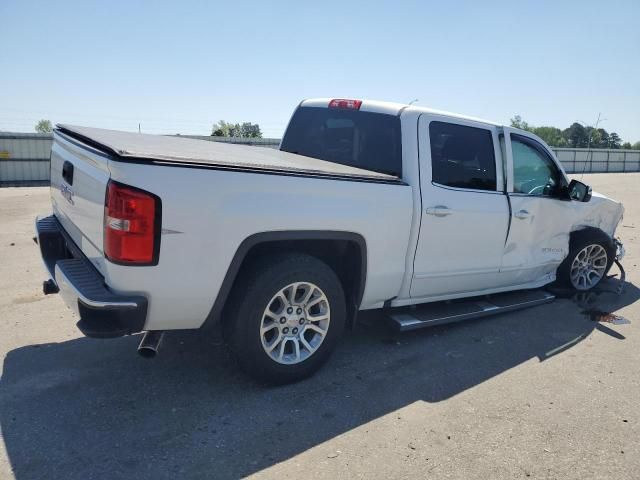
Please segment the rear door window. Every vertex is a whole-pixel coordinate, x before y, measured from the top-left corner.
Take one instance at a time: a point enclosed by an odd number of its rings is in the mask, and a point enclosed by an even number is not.
[[[400,124],[399,116],[339,108],[299,107],[293,115],[281,144],[281,150],[346,165],[402,177],[402,162]]]
[[[443,122],[433,121],[429,126],[432,166],[432,181],[440,185],[458,188],[478,190],[496,191],[496,164],[491,130]]]

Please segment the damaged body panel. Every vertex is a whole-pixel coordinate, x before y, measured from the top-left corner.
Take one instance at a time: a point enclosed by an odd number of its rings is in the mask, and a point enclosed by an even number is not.
[[[537,279],[544,284],[555,280],[555,271],[569,253],[570,238],[572,233],[589,227],[599,229],[612,238],[623,213],[622,204],[595,192],[589,202],[560,201],[552,198],[540,198],[525,196],[508,196],[515,215],[524,210],[529,214],[526,218],[515,217],[510,229],[503,256],[501,271],[508,276],[508,280],[520,283],[527,280],[533,281]]]
[[[597,229],[610,239],[609,245],[613,246],[615,230],[622,217],[623,208],[620,203],[591,191],[589,187],[579,182],[570,180],[553,152],[541,139],[531,133],[468,118],[457,118],[438,112],[425,112],[418,117],[418,139],[421,212],[409,299],[397,298],[390,304],[401,306],[416,302],[436,301],[522,289],[538,288],[556,280],[558,268],[570,253],[572,233],[589,228]]]
[[[607,233],[610,237],[614,236],[617,227],[623,216],[624,209],[621,203],[601,194],[594,192],[590,201],[581,205],[577,203],[576,215],[573,220],[571,230],[578,230],[585,227],[595,227]]]
[[[571,186],[577,181],[570,182],[562,166],[550,148],[540,139],[529,132],[504,127],[500,129],[501,137],[503,169],[505,173],[505,192],[508,198],[511,214],[510,228],[505,244],[500,271],[508,282],[518,283],[533,282],[532,286],[541,286],[556,280],[557,269],[570,253],[572,233],[589,228],[594,228],[604,233],[613,241],[616,228],[622,217],[623,209],[621,204],[603,195],[591,192],[590,188],[581,184],[585,188],[584,197],[579,201],[572,197]]]

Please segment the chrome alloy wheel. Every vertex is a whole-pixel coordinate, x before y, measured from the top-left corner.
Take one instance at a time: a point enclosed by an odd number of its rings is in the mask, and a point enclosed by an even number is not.
[[[598,244],[593,244],[587,246],[578,252],[571,265],[570,274],[571,283],[577,290],[588,290],[596,285],[601,279],[605,273],[608,261],[607,253],[604,247]]]
[[[329,328],[330,318],[330,309],[329,302],[324,292],[315,284],[307,282],[297,282],[288,285],[276,293],[265,308],[260,325],[260,337],[264,351],[276,362],[289,365],[303,362],[316,352],[326,337]]]

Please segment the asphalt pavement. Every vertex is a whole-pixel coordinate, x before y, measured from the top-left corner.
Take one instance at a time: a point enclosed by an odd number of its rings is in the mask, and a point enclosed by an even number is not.
[[[34,217],[49,210],[48,188],[3,188],[0,196],[0,478],[23,480],[45,478],[86,479],[236,478],[253,475],[257,478],[503,478],[638,479],[640,472],[640,282],[640,174],[586,174],[583,179],[599,191],[624,202],[626,213],[618,232],[626,246],[624,293],[614,293],[620,280],[611,278],[591,297],[560,298],[547,305],[458,324],[399,334],[387,327],[379,311],[363,315],[356,331],[346,336],[328,364],[315,377],[297,384],[272,389],[257,384],[241,374],[219,337],[186,331],[167,335],[157,359],[142,359],[136,352],[139,336],[102,340],[84,338],[76,328],[73,316],[57,295],[44,296],[40,290],[44,274],[36,245],[31,241]]]

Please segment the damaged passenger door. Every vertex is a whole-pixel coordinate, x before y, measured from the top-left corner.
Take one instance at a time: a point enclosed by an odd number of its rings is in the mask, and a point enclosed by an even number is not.
[[[505,285],[516,285],[524,287],[534,287],[544,285],[554,278],[556,269],[568,253],[569,234],[575,212],[567,193],[568,182],[564,172],[550,150],[533,136],[510,128],[504,128],[501,141],[506,163],[507,190],[511,213],[509,228],[502,261],[501,271]]]

